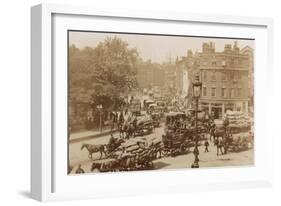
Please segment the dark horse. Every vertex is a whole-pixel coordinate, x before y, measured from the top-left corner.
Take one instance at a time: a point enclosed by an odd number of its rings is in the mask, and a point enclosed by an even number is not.
[[[131,136],[135,136],[135,130],[136,128],[133,123],[130,123],[126,122],[128,123],[124,123],[120,125],[119,126],[120,138],[125,138],[127,139],[131,137]]]
[[[82,143],[81,149],[82,151],[85,147],[88,151],[89,152],[88,157],[93,160],[92,155],[94,153],[100,152],[100,158],[99,158],[100,160],[103,154],[105,155],[105,146],[101,144],[99,145],[83,144]]]

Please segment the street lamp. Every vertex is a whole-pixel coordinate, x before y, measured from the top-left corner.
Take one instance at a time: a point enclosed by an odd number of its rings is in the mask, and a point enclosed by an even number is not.
[[[99,129],[101,134],[102,130],[102,111],[103,107],[101,103],[100,105],[97,106],[97,108],[99,111],[100,116],[99,121]]]
[[[201,95],[202,83],[200,80],[200,76],[198,72],[195,76],[194,80],[192,84],[193,90],[193,98],[194,98],[196,102],[195,115],[195,126],[196,130],[195,145],[194,152],[193,152],[195,157],[194,164],[199,166],[198,161],[199,161],[198,154],[199,156],[198,143],[199,138],[198,131],[198,111],[199,99]]]

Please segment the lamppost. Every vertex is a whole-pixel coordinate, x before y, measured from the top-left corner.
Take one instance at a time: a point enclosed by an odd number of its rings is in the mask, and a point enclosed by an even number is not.
[[[101,103],[100,105],[97,106],[97,108],[99,111],[100,116],[99,121],[99,129],[101,134],[102,130],[102,111],[103,107]]]
[[[201,95],[202,83],[200,80],[200,76],[198,72],[195,76],[194,80],[192,84],[193,90],[193,98],[194,98],[196,102],[195,113],[195,127],[196,131],[195,142],[195,147],[193,152],[195,157],[194,164],[195,165],[197,165],[193,167],[199,167],[199,163],[198,165],[199,160],[198,155],[199,155],[198,144],[199,137],[198,132],[198,111],[199,99]]]

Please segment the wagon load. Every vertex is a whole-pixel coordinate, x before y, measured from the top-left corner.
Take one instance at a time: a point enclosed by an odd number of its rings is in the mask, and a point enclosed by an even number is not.
[[[253,147],[253,136],[248,133],[242,133],[238,134],[234,134],[229,140],[229,150],[232,151],[237,152],[246,150]]]
[[[131,162],[125,164],[130,164],[130,169],[133,170],[139,169],[143,169],[149,165],[153,165],[151,162],[157,158],[157,153],[161,148],[161,143],[162,143],[161,139],[157,138],[153,138],[149,140],[144,139],[146,138],[139,137],[135,137],[137,138],[127,140],[126,142],[122,143],[115,153],[115,158],[119,160],[120,161],[127,161]]]
[[[227,118],[229,122],[229,124],[228,126],[233,129],[239,130],[248,129],[250,125],[249,122],[250,121],[248,116],[242,112],[236,111],[227,111],[226,115],[225,113],[225,118]]]

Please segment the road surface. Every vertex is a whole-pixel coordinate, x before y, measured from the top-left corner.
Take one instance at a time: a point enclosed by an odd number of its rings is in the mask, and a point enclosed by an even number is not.
[[[199,149],[200,154],[199,155],[200,162],[199,163],[200,167],[216,167],[239,166],[250,166],[254,164],[254,155],[253,148],[242,152],[234,153],[229,153],[225,155],[221,155],[217,156],[216,152],[216,148],[212,142],[210,142],[209,151],[211,152],[204,152],[204,146],[200,146]],[[82,141],[83,142],[70,143],[69,148],[69,160],[70,164],[73,168],[73,174],[80,163],[85,172],[90,172],[90,169],[92,161],[88,157],[88,151],[85,149],[81,151],[81,146],[83,143],[94,144],[107,144],[111,135],[104,135],[106,136],[97,137],[90,140]],[[186,168],[190,168],[194,160],[194,155],[191,153],[180,155],[174,157],[164,157],[160,159],[154,160],[155,169],[167,169]],[[160,128],[155,128],[152,134],[144,136],[146,139],[161,138],[164,133],[164,125],[162,124]],[[98,153],[93,153],[93,159],[98,159],[101,155]],[[115,132],[113,136],[118,138],[119,134]],[[191,147],[191,151],[194,149]]]

